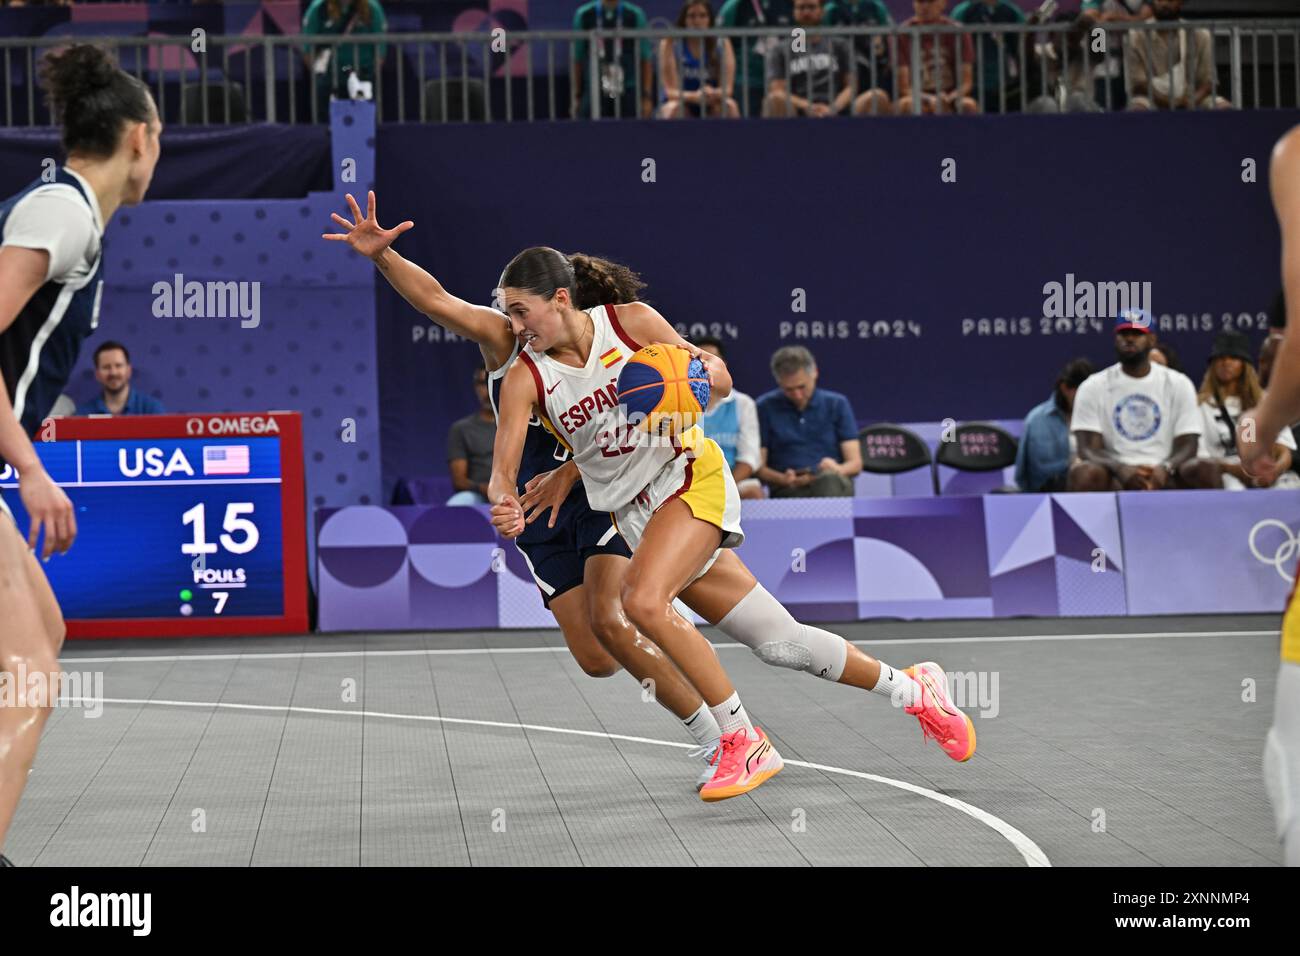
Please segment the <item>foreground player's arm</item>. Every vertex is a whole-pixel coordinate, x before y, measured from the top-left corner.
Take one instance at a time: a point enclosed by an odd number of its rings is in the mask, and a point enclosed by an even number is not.
[[[492,507],[492,523],[504,537],[517,537],[525,528],[524,511],[517,497],[517,478],[527,431],[536,401],[536,387],[523,361],[514,363],[502,382],[498,408],[498,420],[494,445],[492,472],[488,488],[488,497]]]
[[[1275,357],[1268,388],[1255,410],[1242,415],[1239,422],[1238,443],[1243,465],[1249,473],[1275,478],[1278,468],[1269,452],[1283,428],[1300,419],[1300,335],[1295,331],[1300,322],[1300,127],[1296,127],[1280,140],[1273,152],[1270,171],[1270,185],[1281,234],[1283,291],[1286,304],[1286,326]]]
[[[48,476],[16,414],[6,388],[0,386],[0,457],[18,472],[20,497],[30,517],[28,547],[34,550],[43,526],[46,533],[41,558],[47,560],[54,551],[66,552],[76,537],[76,525],[73,507],[66,494]],[[47,280],[50,258],[48,251],[11,246],[0,247],[0,335],[12,325],[20,311]]]
[[[571,459],[558,468],[535,475],[525,485],[525,493],[519,500],[526,513],[526,523],[530,525],[549,510],[548,527],[554,527],[561,506],[574,486],[581,478],[575,462]]]
[[[660,313],[652,307],[642,302],[615,305],[620,324],[635,341],[645,344],[658,343],[676,345],[684,348],[704,363],[709,372],[711,394],[724,399],[731,392],[733,383],[725,362],[719,357],[706,352],[686,341]]]
[[[413,222],[405,221],[390,229],[384,229],[377,224],[375,193],[369,191],[367,212],[364,217],[352,195],[345,196],[355,220],[350,221],[335,213],[331,217],[338,225],[348,230],[346,234],[324,234],[324,239],[346,242],[359,253],[371,259],[384,277],[407,302],[442,327],[479,345],[491,369],[497,369],[509,359],[514,345],[514,338],[503,314],[491,308],[472,304],[448,292],[434,276],[419,266],[405,259],[390,247],[397,237],[414,226]]]

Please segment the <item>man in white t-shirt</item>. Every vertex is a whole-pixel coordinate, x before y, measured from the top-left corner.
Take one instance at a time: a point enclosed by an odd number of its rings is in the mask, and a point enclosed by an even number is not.
[[[1069,491],[1156,490],[1167,488],[1221,488],[1220,470],[1214,463],[1196,457],[1202,426],[1195,388],[1186,376],[1150,361],[1150,352],[1155,343],[1150,312],[1134,310],[1120,314],[1115,326],[1118,363],[1084,380],[1076,394],[1070,427],[1077,438],[1079,460],[1071,466],[1068,476]]]

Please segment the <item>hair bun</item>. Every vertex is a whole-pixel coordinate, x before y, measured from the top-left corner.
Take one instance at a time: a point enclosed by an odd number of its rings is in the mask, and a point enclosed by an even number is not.
[[[60,52],[47,55],[43,67],[43,79],[53,105],[60,114],[69,106],[112,86],[117,72],[117,66],[110,54],[101,47],[88,44],[75,44]]]

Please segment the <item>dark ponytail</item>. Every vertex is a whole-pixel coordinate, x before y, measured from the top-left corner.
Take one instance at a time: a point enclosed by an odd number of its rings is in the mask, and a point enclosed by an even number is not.
[[[635,272],[628,267],[605,259],[576,252],[569,257],[575,279],[574,301],[577,308],[584,309],[607,303],[624,304],[637,301],[641,290],[645,288],[645,284]]]
[[[138,79],[120,69],[106,50],[90,44],[76,44],[58,51],[52,51],[43,57],[40,68],[41,84],[45,88],[50,109],[63,128],[62,142],[66,153],[102,158],[114,155],[125,124],[132,122],[148,122],[156,115],[147,87]]]
[[[518,288],[547,300],[551,299],[559,288],[568,289],[575,308],[588,309],[601,304],[623,304],[636,301],[645,284],[636,273],[626,266],[598,257],[577,253],[568,256],[551,247],[532,247],[517,254],[501,273],[499,288]]]

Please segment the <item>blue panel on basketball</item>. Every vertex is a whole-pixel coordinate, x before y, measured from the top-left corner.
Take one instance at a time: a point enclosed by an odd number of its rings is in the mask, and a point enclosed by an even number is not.
[[[688,366],[688,375],[690,387],[701,409],[707,409],[710,396],[710,387],[707,370],[701,360],[696,358],[691,360]]]
[[[625,405],[627,415],[639,414],[648,417],[658,406],[664,394],[664,381],[661,372],[649,364],[637,361],[628,361],[624,366],[619,376],[617,387],[620,404]]]

